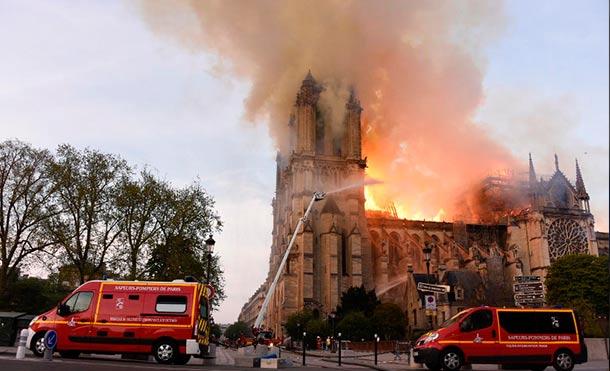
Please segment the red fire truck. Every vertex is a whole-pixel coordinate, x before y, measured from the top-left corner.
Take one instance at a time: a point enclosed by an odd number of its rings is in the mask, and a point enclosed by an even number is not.
[[[56,349],[63,357],[77,357],[82,352],[112,354],[153,354],[158,363],[171,364],[186,364],[192,355],[202,356],[207,353],[210,331],[209,312],[209,301],[214,293],[213,287],[207,285],[179,280],[171,282],[111,281],[96,281],[87,282],[76,289],[55,308],[35,317],[30,324],[27,345],[38,357],[44,354],[44,333],[51,329],[57,331],[58,339]]]
[[[571,371],[575,364],[587,362],[587,351],[583,336],[577,322],[575,313],[570,309],[528,309],[479,307],[468,309],[457,314],[442,325],[439,329],[424,334],[417,342],[413,352],[415,362],[425,364],[430,370],[443,369],[453,371],[459,370],[462,365],[477,363],[518,365],[533,370],[542,370],[551,364],[558,371]]]

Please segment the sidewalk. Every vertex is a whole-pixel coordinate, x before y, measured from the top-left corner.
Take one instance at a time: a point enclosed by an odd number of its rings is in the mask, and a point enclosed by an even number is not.
[[[398,370],[406,370],[429,371],[424,365],[414,363],[412,359],[410,364],[405,358],[406,354],[401,354],[401,360],[394,360],[394,354],[389,352],[385,353],[379,353],[377,365],[374,364],[374,354],[370,353],[360,353],[348,352],[346,355],[342,354],[342,365],[349,367],[357,366],[359,367],[383,371]],[[338,354],[322,351],[307,351],[306,358],[307,365],[312,365],[335,369],[344,369],[338,365]],[[583,364],[575,365],[575,370],[609,370],[608,360],[593,360]],[[470,367],[467,366],[461,369],[466,370],[470,369],[475,370],[501,370],[500,366],[493,364],[477,364]],[[284,354],[290,353],[294,363],[298,367],[301,363],[302,357],[299,352],[293,352],[283,351]],[[555,371],[552,367],[548,366],[545,371]]]
[[[344,351],[341,358],[343,366],[355,366],[372,369],[381,370],[409,369],[410,370],[427,370],[423,366],[413,363],[409,364],[405,358],[403,353],[402,359],[394,361],[394,353],[378,353],[378,364],[374,365],[374,353],[356,353],[352,351]],[[338,353],[333,353],[325,351],[313,350],[315,351],[307,351],[306,356],[306,364],[317,365],[328,368],[342,369],[338,364]],[[300,365],[302,360],[302,352],[283,351],[284,356],[289,353],[291,358],[296,365]]]

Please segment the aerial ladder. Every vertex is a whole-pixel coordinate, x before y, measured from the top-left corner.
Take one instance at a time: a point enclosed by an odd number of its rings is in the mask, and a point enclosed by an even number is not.
[[[306,222],[311,211],[314,203],[324,199],[327,194],[323,192],[315,192],[305,212],[299,221],[294,231],[288,246],[284,254],[280,264],[277,270],[274,278],[268,290],[260,311],[253,325],[254,331],[259,333],[262,332],[261,327],[263,321],[266,315],[270,301],[275,291],[278,280],[282,273],[293,245],[296,239],[298,233]]]

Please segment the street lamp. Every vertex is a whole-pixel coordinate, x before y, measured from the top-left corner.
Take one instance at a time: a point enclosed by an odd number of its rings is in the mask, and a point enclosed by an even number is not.
[[[302,352],[302,365],[305,366],[306,364],[306,331],[303,331],[303,335]]]
[[[432,247],[430,243],[429,242],[425,242],[425,247],[424,245],[423,251],[425,259],[427,272],[427,283],[430,283],[430,263],[431,259]]]
[[[335,324],[336,312],[334,311],[332,312],[331,312],[329,316],[331,320],[332,332],[332,336],[334,339],[335,335]]]
[[[427,273],[426,278],[427,283],[430,283],[430,264],[432,249],[432,244],[426,240],[423,250],[425,260],[426,264]],[[430,329],[432,329],[432,315],[428,315]],[[428,309],[426,309],[426,312],[428,312]]]
[[[207,255],[207,265],[206,280],[209,285],[211,282],[211,263],[213,251],[215,243],[215,241],[212,236],[211,234],[207,240],[205,240],[205,248]]]

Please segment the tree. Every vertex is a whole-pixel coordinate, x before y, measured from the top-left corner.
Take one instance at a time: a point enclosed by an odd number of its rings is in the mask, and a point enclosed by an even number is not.
[[[596,319],[600,317],[607,319],[609,308],[608,298],[610,286],[610,275],[608,271],[608,256],[602,256],[598,257],[590,255],[581,254],[577,255],[566,255],[553,262],[549,268],[545,282],[547,290],[547,300],[549,304],[558,305],[574,308],[584,321],[585,333],[593,335],[602,335],[603,331],[598,324]]]
[[[241,335],[248,337],[252,336],[252,332],[250,328],[246,323],[241,321],[237,321],[227,327],[224,334],[226,338],[233,341],[237,340]]]
[[[351,287],[341,295],[341,303],[337,310],[337,315],[341,318],[353,311],[362,311],[366,316],[371,316],[375,308],[380,302],[377,298],[374,290],[367,292],[363,285],[359,287]]]
[[[222,336],[222,331],[220,325],[217,324],[213,322],[210,328],[210,335],[215,338],[218,339]]]
[[[337,331],[342,333],[342,338],[354,341],[361,341],[361,339],[372,339],[374,332],[372,328],[371,321],[368,316],[367,317],[363,311],[351,311],[337,324]]]
[[[5,141],[0,144],[0,299],[10,298],[9,281],[16,279],[20,268],[28,258],[52,246],[56,240],[45,235],[43,225],[58,212],[52,201],[55,189],[48,175],[48,169],[51,162],[51,154],[47,151],[35,149],[24,143],[17,141]]]
[[[389,340],[401,339],[404,337],[407,324],[406,321],[405,316],[401,309],[398,305],[391,303],[384,303],[377,306],[374,311],[371,321],[373,329],[382,339]]]
[[[187,276],[192,276],[205,283],[207,276],[207,255],[203,255],[197,252],[192,241],[185,237],[181,236],[175,236],[168,239],[154,247],[149,260],[146,265],[147,277],[152,280],[169,281],[186,277]],[[214,287],[215,291],[215,295],[211,302],[212,308],[216,308],[221,301],[225,299],[224,286],[224,277],[222,268],[219,263],[218,256],[213,256],[210,265],[210,280],[208,283]]]
[[[157,243],[161,225],[156,217],[165,206],[163,202],[163,195],[168,192],[169,185],[157,179],[149,171],[141,171],[139,179],[124,178],[118,186],[117,207],[119,218],[120,228],[123,232],[119,237],[122,247],[117,253],[117,266],[121,272],[126,272],[125,277],[131,280],[142,279],[146,274],[146,263],[151,256],[153,245]]]
[[[166,188],[162,196],[163,203],[163,207],[157,210],[156,218],[160,225],[160,231],[164,240],[177,236],[183,236],[189,239],[193,243],[196,253],[203,253],[204,241],[210,234],[221,230],[222,223],[214,207],[215,202],[212,197],[208,194],[200,183],[197,181],[187,187],[179,189]]]
[[[205,240],[210,234],[221,230],[222,223],[214,207],[214,199],[208,195],[199,182],[195,182],[191,185],[182,189],[163,188],[162,201],[162,207],[158,208],[155,216],[159,224],[159,237],[158,242],[151,252],[151,257],[147,263],[148,277],[155,279],[173,279],[190,275],[202,281],[210,283],[216,289],[216,294],[212,302],[213,307],[217,306],[225,297],[223,271],[219,263],[218,256],[212,256],[211,261],[205,250]],[[208,280],[208,259],[210,268],[210,276]]]
[[[56,306],[58,302],[70,293],[70,290],[63,288],[55,279],[44,279],[33,277],[22,277],[13,284],[12,292],[8,300],[4,301],[0,301],[0,310],[4,310],[24,312],[35,314],[43,312]]]
[[[330,335],[330,329],[328,323],[324,320],[317,318],[313,318],[307,322],[305,326],[305,330],[307,333],[307,344],[312,348],[316,347],[317,336],[323,339]]]
[[[296,312],[288,316],[286,323],[284,326],[288,334],[292,339],[297,340],[302,340],[302,332],[305,331],[307,325],[310,321],[314,319],[313,312],[308,309],[304,309],[303,311]]]
[[[80,151],[69,145],[62,145],[58,148],[56,158],[52,166],[51,174],[55,188],[58,190],[56,200],[63,212],[52,217],[48,230],[61,247],[65,258],[77,268],[81,284],[91,277],[102,275],[106,268],[106,259],[122,231],[119,214],[116,207],[116,197],[119,183],[129,175],[130,170],[126,162],[117,156],[88,149]]]

